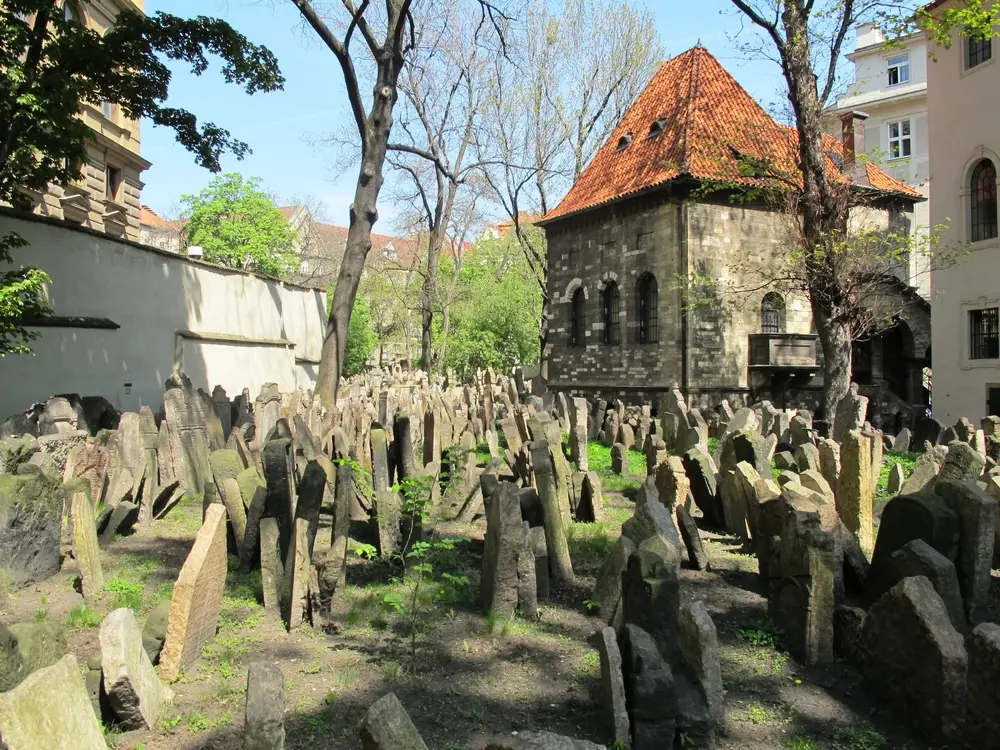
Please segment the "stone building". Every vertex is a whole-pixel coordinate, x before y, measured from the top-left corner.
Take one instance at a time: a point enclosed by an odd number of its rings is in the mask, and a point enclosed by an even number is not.
[[[140,195],[142,187],[141,173],[152,165],[140,155],[140,122],[129,119],[113,103],[87,102],[79,115],[91,129],[91,137],[87,144],[87,158],[80,181],[65,185],[51,184],[45,194],[22,189],[23,196],[35,213],[64,220],[118,237],[138,242],[140,229]],[[67,19],[74,20],[103,35],[113,24],[118,14],[123,11],[144,12],[144,0],[66,0],[62,5]]]
[[[741,188],[764,182],[756,171],[763,162],[795,168],[797,149],[795,132],[777,124],[704,48],[698,46],[663,65],[556,209],[540,220],[548,239],[548,290],[551,302],[546,353],[549,389],[582,395],[618,396],[654,404],[665,389],[678,384],[692,403],[713,407],[725,396],[735,403],[766,399],[788,407],[799,405],[815,408],[821,393],[821,353],[807,298],[760,289],[741,297],[740,304],[690,304],[691,278],[732,281],[748,257],[761,265],[788,252],[797,221]],[[887,279],[883,293],[899,299],[900,321],[893,331],[869,341],[857,342],[855,376],[885,419],[911,421],[923,411],[922,373],[929,336],[928,304],[907,285]],[[885,228],[909,221],[920,194],[853,154],[864,150],[860,118],[850,114],[844,118],[845,143],[828,138],[828,167],[866,193],[866,220]]]

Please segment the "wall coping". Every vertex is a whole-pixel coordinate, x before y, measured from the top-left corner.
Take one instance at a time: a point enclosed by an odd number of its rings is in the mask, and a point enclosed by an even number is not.
[[[177,335],[185,339],[205,341],[220,343],[295,348],[295,342],[287,339],[277,339],[255,338],[237,334],[209,332],[200,332],[188,330],[178,330]]]
[[[237,275],[275,282],[285,287],[315,293],[325,293],[321,290],[297,284],[274,277],[231,268],[200,259],[193,258],[127,239],[114,236],[58,218],[43,216],[11,207],[0,206],[0,217],[4,217],[43,224],[109,241],[136,250],[178,260],[191,265],[221,272],[230,275]]]

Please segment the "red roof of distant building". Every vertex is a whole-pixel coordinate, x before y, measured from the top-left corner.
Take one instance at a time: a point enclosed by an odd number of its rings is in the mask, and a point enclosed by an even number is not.
[[[760,186],[763,181],[748,176],[740,161],[748,159],[767,164],[770,170],[789,175],[797,174],[798,151],[796,131],[779,125],[704,47],[698,46],[664,63],[558,206],[544,217],[543,223],[613,202],[663,185],[679,176]],[[916,198],[921,195],[870,163],[865,165],[871,187]],[[831,138],[827,150],[843,159],[842,145]],[[840,179],[844,179],[831,158],[827,165]]]

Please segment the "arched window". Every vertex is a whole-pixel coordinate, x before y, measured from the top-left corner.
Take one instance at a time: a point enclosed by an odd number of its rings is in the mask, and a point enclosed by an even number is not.
[[[990,159],[983,159],[973,169],[971,179],[971,227],[970,238],[974,242],[998,237],[997,181],[996,167]]]
[[[585,294],[583,288],[577,288],[573,295],[571,303],[570,320],[570,345],[573,347],[585,347]]]
[[[785,306],[784,301],[780,295],[773,292],[769,292],[764,297],[761,304],[761,333],[780,333],[784,332],[785,326]]]
[[[655,277],[648,273],[642,275],[637,282],[636,291],[636,308],[638,325],[636,331],[637,343],[641,344],[658,343],[658,289]]]
[[[618,286],[615,282],[609,281],[602,291],[601,295],[603,332],[603,343],[610,345],[620,345],[620,298]]]

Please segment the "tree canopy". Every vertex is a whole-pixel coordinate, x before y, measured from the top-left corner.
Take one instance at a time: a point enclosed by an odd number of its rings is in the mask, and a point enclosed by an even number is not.
[[[354,305],[349,325],[345,351],[343,376],[349,377],[363,372],[369,359],[379,342],[379,338],[374,329],[371,310],[368,304],[364,299],[359,297]],[[330,298],[332,303],[332,294]]]
[[[160,12],[151,17],[123,10],[103,36],[68,17],[62,0],[5,0],[0,6],[0,201],[24,206],[21,188],[44,193],[52,182],[67,183],[80,179],[90,130],[80,115],[86,103],[117,105],[124,116],[134,120],[144,118],[175,130],[178,141],[194,155],[198,164],[218,172],[220,155],[227,150],[241,158],[250,151],[248,145],[232,137],[228,131],[212,123],[199,125],[196,116],[186,110],[165,106],[171,74],[162,58],[189,63],[195,76],[203,74],[208,68],[208,53],[222,59],[225,80],[242,85],[247,93],[279,90],[283,83],[276,59],[267,48],[253,44],[223,21],[205,17],[188,20]],[[27,343],[38,336],[23,327],[23,322],[45,311],[44,286],[50,278],[39,269],[23,266],[0,273],[0,355],[30,352]],[[0,239],[0,263],[12,264],[10,250],[25,246],[23,239],[11,232]]]
[[[498,238],[482,238],[463,259],[457,285],[456,300],[452,305],[450,316],[450,331],[444,343],[444,366],[455,370],[463,378],[478,369],[491,366],[498,371],[508,371],[516,365],[537,363],[539,359],[539,334],[542,310],[542,294],[516,235],[510,233]],[[524,230],[532,233],[531,242],[544,249],[544,238],[537,228],[525,225]],[[450,261],[443,264],[446,275],[451,269]]]
[[[298,267],[299,261],[294,247],[298,236],[269,196],[259,188],[261,183],[258,178],[245,179],[240,173],[228,173],[217,177],[197,195],[182,195],[182,218],[189,220],[182,230],[189,244],[202,247],[205,259],[228,267],[279,278],[286,278]]]

